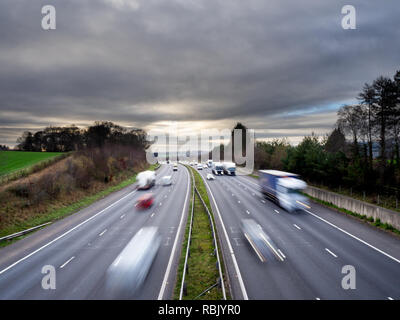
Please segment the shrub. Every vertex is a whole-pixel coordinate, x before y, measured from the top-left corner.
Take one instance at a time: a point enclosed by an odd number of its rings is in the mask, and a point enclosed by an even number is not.
[[[19,183],[21,184],[17,184],[9,188],[8,191],[9,191],[19,197],[25,198],[29,198],[30,194],[31,194],[30,189],[30,187],[28,183]]]

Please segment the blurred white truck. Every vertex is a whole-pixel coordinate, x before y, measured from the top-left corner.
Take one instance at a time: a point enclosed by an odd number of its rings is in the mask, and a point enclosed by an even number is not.
[[[222,167],[223,165],[223,171],[225,175],[236,175],[236,164],[231,162],[223,162]]]
[[[214,162],[212,165],[212,173],[216,175],[223,175],[223,167],[222,163],[218,162]]]
[[[155,185],[155,172],[153,171],[142,171],[144,172],[140,172],[137,176],[137,187],[139,190],[143,190],[148,189]]]
[[[300,192],[308,186],[303,180],[301,180],[297,174],[274,170],[259,170],[259,183],[263,194],[275,202],[289,212],[308,209],[310,208],[307,198]]]

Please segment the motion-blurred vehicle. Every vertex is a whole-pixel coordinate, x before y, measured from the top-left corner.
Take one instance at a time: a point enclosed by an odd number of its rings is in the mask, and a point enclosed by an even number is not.
[[[158,231],[158,227],[151,226],[153,227],[145,227],[139,230],[108,268],[106,274],[106,285],[107,295],[111,298],[130,298],[138,294],[149,272],[161,244],[161,238]]]
[[[163,176],[161,179],[161,184],[164,186],[168,186],[172,184],[172,177],[170,176]]]
[[[205,163],[203,166],[203,169],[207,169],[208,167]]]
[[[208,159],[206,163],[209,168],[211,168],[213,163],[213,160],[209,159],[209,161]]]
[[[142,171],[144,172],[140,172],[137,176],[137,188],[140,190],[145,190],[150,188],[154,186],[155,184],[155,172],[153,171]]]
[[[309,203],[306,197],[300,193],[308,186],[305,182],[299,178],[297,174],[274,170],[259,170],[259,183],[263,194],[289,212],[293,212],[297,210],[301,210],[310,209]]]
[[[212,165],[212,173],[216,175],[223,175],[223,167],[222,163],[218,162],[214,162]]]
[[[204,167],[200,164],[197,164],[197,170],[202,170],[203,168]]]
[[[135,206],[139,209],[146,209],[152,206],[154,202],[154,197],[152,193],[146,193],[138,198],[138,199]]]
[[[280,261],[284,260],[283,256],[279,252],[277,248],[273,242],[262,229],[260,225],[256,223],[253,219],[242,219],[241,224],[241,229],[245,237],[248,241],[251,246],[256,253],[259,259],[263,262],[270,260],[276,259]]]
[[[215,176],[213,174],[209,173],[208,173],[206,177],[208,181],[209,180],[215,180]]]
[[[223,162],[222,167],[223,167],[223,171],[225,175],[232,175],[230,176],[236,175],[236,164],[231,162]]]
[[[178,169],[178,168],[177,164],[174,164],[173,167],[173,171],[177,171]]]

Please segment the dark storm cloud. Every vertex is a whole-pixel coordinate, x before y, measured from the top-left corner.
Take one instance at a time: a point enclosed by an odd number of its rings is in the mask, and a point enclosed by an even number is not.
[[[299,136],[315,131],[328,132],[336,120],[335,112],[325,112],[323,105],[353,101],[364,82],[370,82],[380,74],[391,76],[399,66],[400,7],[397,0],[378,2],[355,0],[350,3],[357,8],[357,30],[343,30],[340,24],[342,16],[340,12],[346,1],[286,1],[164,0],[67,0],[44,1],[30,0],[2,0],[0,6],[0,144],[15,140],[19,129],[73,123],[84,126],[95,120],[111,120],[122,124],[143,127],[162,121],[220,121],[221,125],[239,120],[260,131],[260,136]],[[52,3],[57,8],[57,31],[41,31],[41,6]],[[288,117],[287,113],[318,106],[321,110],[320,114]]]

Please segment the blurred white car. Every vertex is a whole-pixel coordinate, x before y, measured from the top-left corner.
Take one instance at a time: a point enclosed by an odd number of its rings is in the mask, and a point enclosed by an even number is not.
[[[203,166],[204,169],[207,169],[208,167],[205,163]]]
[[[197,170],[202,170],[203,168],[204,167],[200,164],[197,165]]]
[[[161,237],[158,231],[158,227],[151,226],[140,229],[113,262],[108,269],[106,275],[106,287],[109,298],[119,299],[126,298],[131,298],[140,291],[159,249],[161,242]]]
[[[207,179],[208,180],[215,180],[215,176],[213,174],[209,173],[209,175],[208,173],[206,177]]]
[[[161,179],[161,183],[163,186],[167,186],[172,184],[172,177],[170,176],[163,176]]]

